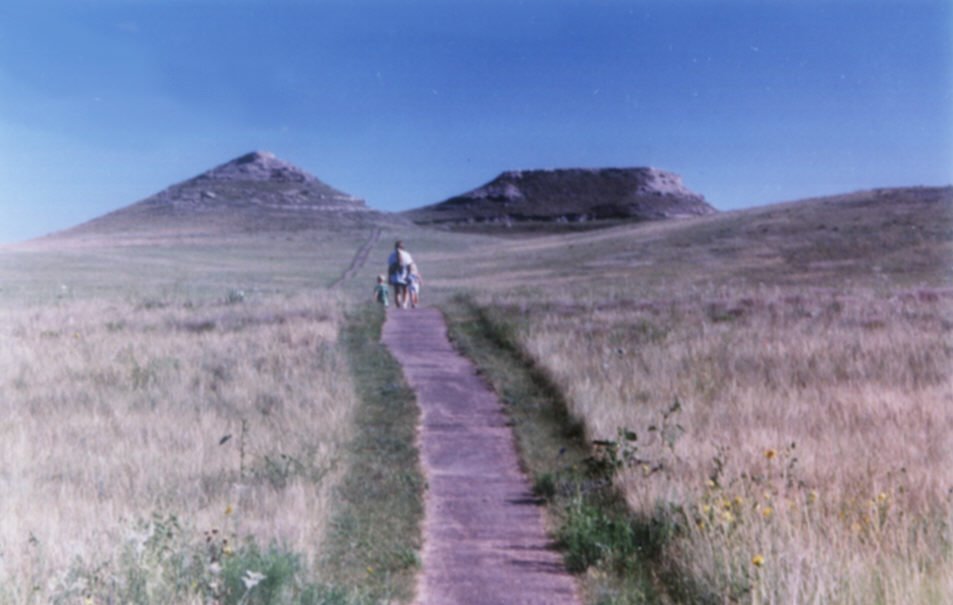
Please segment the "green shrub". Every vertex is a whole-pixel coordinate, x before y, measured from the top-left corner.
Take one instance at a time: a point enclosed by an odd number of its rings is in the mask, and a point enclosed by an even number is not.
[[[567,568],[572,572],[582,572],[591,567],[603,563],[612,568],[624,567],[634,562],[632,557],[638,549],[635,530],[631,522],[623,517],[613,515],[604,508],[590,502],[582,495],[573,500],[566,509],[566,518],[558,533],[558,542],[564,550]]]
[[[552,501],[556,494],[557,484],[556,479],[552,473],[544,472],[537,476],[534,481],[533,490],[534,495],[548,502]]]

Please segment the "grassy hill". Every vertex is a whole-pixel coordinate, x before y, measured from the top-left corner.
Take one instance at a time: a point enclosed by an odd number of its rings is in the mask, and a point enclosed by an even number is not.
[[[813,199],[729,212],[689,220],[646,223],[572,234],[511,238],[501,237],[475,254],[468,250],[430,256],[421,265],[439,267],[441,280],[431,285],[453,288],[469,285],[492,290],[519,287],[580,294],[591,290],[628,289],[633,295],[660,287],[742,284],[829,286],[888,284],[913,287],[920,283],[935,285],[948,283],[953,275],[949,245],[953,236],[953,188],[914,188],[867,191],[841,196]]]

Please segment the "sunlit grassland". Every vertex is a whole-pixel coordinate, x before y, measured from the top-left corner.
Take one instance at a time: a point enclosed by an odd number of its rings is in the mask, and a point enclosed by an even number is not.
[[[637,298],[660,289],[687,291],[690,287],[770,285],[845,288],[857,285],[873,288],[914,288],[925,282],[953,282],[950,245],[953,234],[953,193],[948,190],[925,190],[924,200],[898,200],[873,193],[763,207],[695,219],[657,222],[593,231],[545,236],[487,238],[481,247],[454,246],[426,259],[432,286],[447,290],[470,289],[481,292],[523,290],[528,304],[535,297],[550,297],[555,293],[596,301],[615,295]]]
[[[953,590],[950,560],[953,469],[953,363],[951,293],[923,290],[885,299],[856,293],[791,297],[775,292],[696,293],[699,298],[626,301],[596,309],[553,308],[526,312],[519,338],[528,353],[566,392],[571,412],[583,419],[593,439],[617,439],[619,429],[629,429],[639,437],[631,446],[632,458],[616,478],[635,512],[681,528],[670,548],[668,563],[697,579],[714,594],[779,602],[939,602]],[[567,320],[579,326],[567,331]]]
[[[380,518],[371,520],[342,511],[341,482],[357,463],[351,442],[367,438],[355,422],[361,406],[355,381],[373,380],[377,374],[353,369],[352,347],[340,339],[358,304],[347,292],[365,290],[355,282],[329,292],[325,286],[341,275],[370,231],[260,236],[205,242],[152,242],[148,245],[37,247],[0,252],[0,362],[0,603],[66,602],[193,603],[361,603],[389,590],[393,580],[379,576],[367,579],[327,558],[350,539],[341,533],[342,514],[369,533],[386,521],[383,509],[417,499],[420,486],[411,480],[407,493],[376,499],[366,512]],[[412,553],[396,563],[413,570],[414,517],[408,516],[400,532],[389,532],[386,547],[367,541],[354,561],[380,559],[395,549]],[[362,484],[376,490],[373,478]]]
[[[466,255],[471,279],[446,276],[447,287],[468,286],[487,314],[563,392],[570,412],[583,421],[588,438],[610,441],[621,462],[614,479],[637,519],[666,537],[660,553],[650,562],[671,593],[692,601],[784,603],[943,603],[953,591],[953,381],[953,303],[950,204],[863,206],[844,203],[782,206],[684,222],[647,225],[597,232],[500,242],[482,253]]]
[[[327,294],[247,304],[206,303],[186,309],[179,305],[143,307],[124,303],[66,302],[53,306],[3,311],[0,395],[3,416],[0,458],[3,462],[0,536],[4,602],[23,603],[87,594],[131,598],[135,593],[119,560],[144,550],[154,531],[153,518],[176,519],[198,544],[194,549],[202,573],[182,574],[200,585],[177,592],[157,580],[153,603],[210,595],[224,589],[211,570],[226,554],[237,552],[249,536],[264,548],[271,544],[303,556],[302,565],[310,565],[327,526],[332,490],[340,473],[340,448],[349,439],[354,396],[345,362],[335,344],[343,313],[342,302]],[[156,570],[140,569],[144,576]]]
[[[579,233],[502,237],[458,234],[393,225],[385,229],[357,276],[326,292],[370,234],[363,230],[110,245],[44,246],[0,252],[0,544],[0,603],[101,601],[154,603],[229,602],[343,602],[353,597],[331,587],[340,577],[358,583],[412,573],[414,538],[377,534],[365,523],[387,521],[385,508],[352,518],[335,512],[342,499],[390,504],[391,493],[362,492],[361,477],[347,475],[355,451],[387,454],[388,448],[360,446],[366,426],[380,434],[384,408],[369,409],[366,424],[356,419],[362,397],[386,400],[399,390],[392,366],[366,343],[373,329],[342,331],[348,321],[373,322],[366,310],[354,314],[356,301],[366,301],[395,239],[403,239],[424,274],[423,301],[441,303],[457,292],[468,292],[486,319],[547,377],[590,438],[611,441],[621,461],[612,478],[640,524],[665,539],[646,564],[659,592],[690,602],[941,603],[953,590],[951,551],[953,299],[950,205],[925,199],[874,204],[862,198],[786,205],[710,217]],[[363,465],[407,488],[418,479],[365,460]],[[292,578],[278,585],[242,583],[244,573],[267,568],[267,576]],[[593,597],[640,602],[609,584]],[[597,561],[584,573],[594,587],[611,569]],[[406,584],[397,583],[386,594],[406,599]],[[412,497],[394,508],[416,514]],[[561,450],[551,442],[527,457]],[[326,553],[344,553],[333,566],[321,559]],[[356,544],[374,550],[365,556],[347,550]]]
[[[151,299],[158,301],[180,301],[222,299],[231,291],[242,292],[247,298],[281,292],[294,292],[325,287],[342,274],[356,249],[371,235],[368,229],[331,232],[302,232],[223,237],[206,241],[184,240],[159,240],[143,244],[117,244],[107,240],[79,245],[68,241],[59,245],[47,243],[0,251],[0,306],[43,304],[51,301],[77,299],[124,300],[135,302]]]

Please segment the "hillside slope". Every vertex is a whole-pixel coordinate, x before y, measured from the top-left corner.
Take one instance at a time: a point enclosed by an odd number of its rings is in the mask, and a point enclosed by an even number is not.
[[[913,187],[872,190],[719,213],[689,221],[661,221],[624,225],[602,230],[498,241],[484,253],[478,250],[445,253],[438,257],[417,259],[427,272],[429,289],[456,288],[465,282],[466,286],[501,291],[516,287],[559,289],[566,291],[615,290],[644,292],[657,287],[667,289],[709,284],[800,284],[816,286],[874,285],[886,282],[953,286],[953,187]],[[458,276],[461,264],[467,267],[465,281]]]
[[[363,200],[333,188],[307,172],[266,152],[251,152],[168,188],[143,200],[48,237],[53,239],[106,236],[112,238],[120,236],[148,238],[189,235],[215,235],[269,231],[297,231],[309,229],[334,229],[350,226],[364,227],[382,221],[382,214],[369,208]]]

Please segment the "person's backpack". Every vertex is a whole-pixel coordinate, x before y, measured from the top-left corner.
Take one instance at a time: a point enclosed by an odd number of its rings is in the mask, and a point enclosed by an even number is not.
[[[402,264],[401,261],[405,259],[405,253],[399,251],[394,255],[396,260],[388,265],[388,274],[390,283],[395,284],[406,284],[410,265],[408,264]]]
[[[400,264],[400,255],[397,256],[397,261],[388,265],[388,281],[392,284],[406,284],[408,270],[408,266]]]

